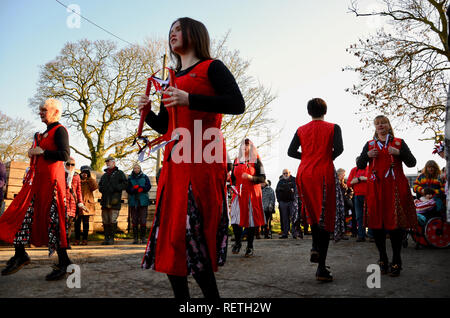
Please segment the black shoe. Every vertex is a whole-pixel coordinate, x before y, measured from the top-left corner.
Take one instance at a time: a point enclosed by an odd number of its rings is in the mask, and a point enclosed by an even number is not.
[[[331,282],[333,279],[333,277],[331,273],[327,268],[328,267],[318,267],[317,271],[316,272],[316,279],[319,281],[327,282]]]
[[[147,243],[146,228],[147,230],[146,226],[141,226],[140,231],[140,244],[147,244]]]
[[[278,238],[281,239],[286,239],[289,237],[286,235],[282,235]]]
[[[232,254],[239,254],[239,252],[241,248],[241,244],[240,243],[238,244],[234,244],[232,248]]]
[[[380,271],[382,275],[384,275],[388,273],[389,271],[389,267],[387,259],[386,261],[379,260],[378,263],[378,264],[380,267]]]
[[[310,262],[313,263],[318,263],[319,261],[319,252],[315,250],[311,250],[310,255]]]
[[[253,255],[253,248],[248,248],[247,246],[246,251],[244,256],[247,257],[252,257]]]
[[[390,271],[389,276],[393,277],[397,277],[400,276],[400,272],[402,269],[401,265],[399,264],[391,264],[390,269]]]
[[[131,244],[139,244],[139,237],[138,226],[133,226],[133,230],[132,228],[133,234],[133,243]]]
[[[45,278],[46,281],[55,281],[60,280],[66,277],[67,273],[67,266],[59,265],[53,265],[52,268],[53,268],[52,272],[48,274]]]
[[[12,265],[12,263],[16,257],[15,255],[9,259],[6,263],[6,266],[9,266],[11,263]]]
[[[364,237],[360,238],[362,237],[358,237],[356,241],[357,242],[365,242],[366,240]]]
[[[17,257],[13,257],[7,262],[7,266],[6,268],[2,270],[1,275],[4,276],[10,275],[15,273],[25,266],[29,264],[30,263],[30,259],[27,253],[26,253],[22,256]]]

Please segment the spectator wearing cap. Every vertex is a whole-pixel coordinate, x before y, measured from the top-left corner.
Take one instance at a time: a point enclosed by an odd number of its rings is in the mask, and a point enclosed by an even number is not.
[[[80,168],[81,190],[84,202],[85,209],[80,209],[77,217],[75,221],[75,245],[79,245],[81,234],[81,224],[83,224],[83,228],[82,239],[81,245],[87,245],[87,242],[89,230],[89,222],[90,216],[95,214],[95,201],[93,192],[98,189],[98,185],[95,179],[91,175],[91,171],[90,167],[85,165]]]
[[[135,163],[133,170],[128,179],[128,188],[127,186],[129,212],[131,216],[132,221],[134,244],[139,244],[139,233],[140,235],[140,243],[145,244],[147,213],[148,215],[148,207],[150,202],[148,193],[152,187],[148,176],[143,173],[140,165]]]
[[[127,178],[123,171],[119,170],[113,157],[109,156],[105,161],[107,167],[99,182],[99,190],[102,195],[101,201],[102,211],[102,219],[105,235],[105,240],[101,245],[114,245],[114,236],[117,229],[117,220],[121,206],[122,191],[126,190],[128,183]]]

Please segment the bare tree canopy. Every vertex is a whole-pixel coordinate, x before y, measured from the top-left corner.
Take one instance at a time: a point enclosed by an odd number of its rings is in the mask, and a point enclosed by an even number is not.
[[[244,138],[250,136],[259,136],[257,147],[261,150],[271,142],[280,133],[274,131],[273,126],[275,120],[269,116],[270,109],[269,105],[275,100],[276,96],[271,93],[271,90],[256,82],[255,78],[248,74],[248,70],[250,66],[250,61],[241,58],[238,50],[230,51],[226,46],[226,42],[230,33],[227,33],[223,38],[213,43],[212,56],[222,61],[230,70],[234,76],[243,96],[246,106],[245,114],[239,115],[228,115],[224,116],[222,124],[222,130],[227,143],[228,152],[238,148]]]
[[[27,153],[32,143],[33,135],[33,125],[29,122],[20,118],[14,119],[0,112],[0,161],[4,162],[13,161],[28,161],[29,159]]]
[[[96,41],[82,40],[75,43],[67,43],[56,59],[42,66],[36,95],[30,101],[30,107],[37,110],[37,105],[47,98],[52,97],[60,99],[67,103],[63,113],[68,129],[79,131],[86,141],[89,153],[85,153],[79,149],[72,147],[75,152],[90,160],[93,169],[100,170],[104,164],[104,157],[110,153],[120,160],[138,150],[131,146],[136,134],[136,123],[139,117],[135,101],[137,96],[145,92],[146,79],[150,73],[156,71],[159,66],[159,55],[154,53],[162,50],[155,41],[154,47],[144,48],[137,45],[118,50],[116,44],[110,41]]]
[[[70,131],[82,132],[75,135],[85,138],[88,152],[72,147],[75,152],[90,160],[92,169],[100,170],[104,164],[104,157],[111,154],[128,165],[135,160],[137,148],[131,146],[135,138],[139,116],[136,102],[138,96],[145,92],[146,79],[162,67],[162,57],[165,53],[166,40],[147,40],[143,46],[137,45],[127,47],[119,50],[114,42],[81,40],[75,43],[67,43],[57,57],[52,61],[42,66],[36,94],[30,101],[30,107],[37,110],[40,103],[47,98],[52,97],[63,100],[66,106],[62,115]],[[229,51],[225,46],[227,35],[213,47],[213,56],[223,60],[235,77],[242,91],[246,104],[246,113],[240,116],[225,116],[222,126],[228,147],[235,148],[247,134],[267,128],[266,140],[272,139],[269,127],[273,121],[268,117],[269,105],[275,98],[269,91],[260,84],[255,84],[255,80],[246,74],[251,63],[240,58],[238,51]],[[152,140],[157,134],[146,125],[142,134]],[[159,96],[153,96],[153,110],[157,112],[159,107]]]
[[[352,45],[346,50],[357,57],[361,63],[355,67],[346,67],[345,70],[353,70],[360,74],[360,81],[347,91],[364,98],[359,112],[367,119],[375,112],[399,118],[424,128],[424,132],[433,132],[432,138],[441,139],[443,134],[447,88],[449,82],[448,71],[450,67],[450,53],[448,39],[448,26],[445,12],[448,5],[449,0],[379,0],[380,9],[372,12],[360,12],[357,1],[352,2],[350,9],[357,17],[372,16],[377,16],[386,18],[388,22],[387,28],[381,28],[373,35],[363,39],[359,39],[358,43]]]

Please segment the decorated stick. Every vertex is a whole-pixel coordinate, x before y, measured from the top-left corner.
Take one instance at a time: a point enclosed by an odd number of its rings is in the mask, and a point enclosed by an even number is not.
[[[145,120],[151,108],[151,102],[150,100],[141,111],[140,114],[140,120],[138,128],[137,136],[138,138],[141,137]],[[146,93],[144,94],[148,97],[149,97],[151,88],[151,78],[148,78],[147,81]]]

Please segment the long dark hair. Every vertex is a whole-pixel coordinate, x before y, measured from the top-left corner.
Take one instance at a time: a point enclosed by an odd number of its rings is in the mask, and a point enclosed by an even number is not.
[[[211,59],[210,50],[210,39],[209,34],[204,24],[198,21],[188,17],[180,18],[173,22],[170,28],[171,31],[173,26],[176,22],[179,22],[182,32],[183,42],[182,46],[184,50],[190,46],[194,49],[195,56],[201,60]],[[169,45],[170,53],[172,57],[176,62],[176,71],[179,71],[181,68],[181,59],[179,55],[173,51],[170,42],[170,31],[169,32]]]

